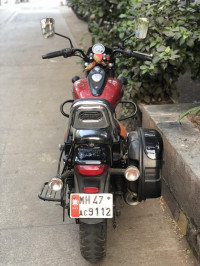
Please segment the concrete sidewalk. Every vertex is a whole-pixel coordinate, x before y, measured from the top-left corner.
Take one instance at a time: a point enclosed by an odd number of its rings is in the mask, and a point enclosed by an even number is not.
[[[2,27],[6,24],[5,23],[9,22],[9,20],[11,21],[17,13],[20,8],[18,5],[12,4],[6,4],[1,6],[0,7],[0,27]]]
[[[75,75],[85,76],[77,59],[73,58],[57,58],[50,60],[42,60],[40,55],[67,47],[69,43],[64,39],[56,37],[51,40],[42,39],[40,27],[40,19],[47,17],[54,17],[56,24],[56,31],[69,36],[74,40],[77,46],[82,35],[87,32],[87,25],[79,21],[68,7],[59,7],[56,1],[51,6],[47,0],[30,3],[20,4],[20,9],[12,19],[8,20],[0,30],[2,38],[0,40],[0,111],[1,115],[0,126],[0,176],[1,180],[0,195],[0,266],[11,266],[84,265],[91,265],[81,257],[79,249],[79,236],[78,227],[73,220],[66,217],[66,221],[62,224],[62,209],[54,204],[40,201],[37,196],[43,182],[48,181],[56,172],[59,153],[58,144],[63,142],[64,131],[67,125],[67,119],[60,114],[59,107],[64,100],[72,98],[71,92],[72,88],[71,78]],[[109,222],[108,233],[107,258],[97,265],[157,266],[175,266],[198,265],[185,239],[178,229],[165,202],[161,199],[149,200],[134,207],[126,205],[122,211],[122,215],[118,221],[117,229],[113,230],[111,222]],[[88,46],[89,36],[83,46]],[[0,8],[0,18],[3,15]]]

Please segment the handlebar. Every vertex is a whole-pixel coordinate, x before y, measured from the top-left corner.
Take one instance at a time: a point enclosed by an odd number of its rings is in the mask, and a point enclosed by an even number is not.
[[[150,61],[152,61],[153,57],[153,56],[154,55],[150,54],[151,55],[143,53],[135,51],[131,51],[131,50],[126,49],[126,53],[127,51],[129,54],[129,50],[130,51],[130,55],[138,59]]]
[[[80,49],[75,49],[67,48],[62,50],[53,52],[43,55],[42,54],[42,59],[48,59],[56,57],[62,56],[65,58],[72,56],[76,56],[77,55],[82,57],[85,61],[89,61],[89,59],[87,55]],[[148,54],[142,53],[128,49],[123,50],[121,49],[116,49],[111,55],[111,60],[115,60],[114,59],[115,54],[120,53],[125,55],[125,57],[134,57],[137,59],[143,60],[152,61],[153,57],[153,56],[151,53],[150,55]]]
[[[72,56],[75,56],[78,51],[82,56],[85,60],[87,57],[84,52],[80,49],[75,49],[67,48],[59,51],[52,52],[44,55],[42,55],[42,59],[48,59],[56,57],[63,56],[65,58]]]
[[[63,55],[62,50],[61,51],[57,51],[53,52],[43,55],[42,54],[42,59],[48,59],[61,56]]]
[[[135,57],[137,59],[143,60],[152,61],[153,57],[153,55],[152,54],[148,55],[150,54],[141,53],[136,51],[133,51],[129,49],[121,50],[123,49],[116,49],[112,54],[112,58],[114,58],[114,56],[116,53],[120,53],[125,55],[127,57]]]

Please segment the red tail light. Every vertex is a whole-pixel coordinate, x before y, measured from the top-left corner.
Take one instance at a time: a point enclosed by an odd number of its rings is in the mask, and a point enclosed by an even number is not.
[[[83,193],[90,193],[88,194],[98,193],[99,192],[99,188],[93,187],[86,187],[83,189]]]
[[[99,175],[106,171],[108,167],[108,165],[76,165],[75,168],[81,175],[85,175],[89,176],[94,175]]]

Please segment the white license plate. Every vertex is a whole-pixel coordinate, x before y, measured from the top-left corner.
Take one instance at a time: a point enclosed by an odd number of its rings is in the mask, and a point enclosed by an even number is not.
[[[81,193],[79,194],[71,194],[70,197],[70,217],[73,218],[112,218],[113,216],[113,196],[111,193],[95,194],[91,194]]]

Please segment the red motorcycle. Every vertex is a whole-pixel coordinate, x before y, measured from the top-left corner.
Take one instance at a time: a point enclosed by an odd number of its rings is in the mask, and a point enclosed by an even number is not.
[[[89,48],[86,54],[82,49],[74,49],[71,40],[67,37],[54,32],[54,19],[43,19],[41,23],[44,37],[49,38],[55,34],[66,38],[70,41],[71,47],[41,56],[45,59],[61,56],[65,57],[80,56],[85,61],[86,78],[72,77],[73,87],[73,100],[66,100],[61,104],[60,111],[64,116],[69,118],[68,126],[64,135],[64,144],[60,146],[61,153],[56,176],[42,186],[39,198],[43,200],[59,202],[63,208],[63,222],[67,211],[70,218],[74,218],[80,229],[80,249],[84,258],[92,262],[102,259],[106,253],[107,220],[112,218],[113,226],[116,227],[116,217],[120,216],[123,199],[128,205],[135,205],[148,198],[161,197],[161,174],[163,145],[161,136],[156,130],[139,128],[135,131],[127,133],[120,121],[133,117],[136,113],[137,107],[134,102],[121,100],[123,95],[123,87],[127,82],[123,76],[119,79],[114,78],[115,59],[119,55],[127,58],[132,57],[142,60],[152,60],[152,56],[123,48],[125,43],[119,44],[119,48],[111,49],[101,44],[96,44]],[[133,105],[135,111],[130,115],[117,120],[115,114],[115,110],[118,103],[128,103]],[[64,106],[71,103],[70,114],[65,113]],[[61,171],[61,163],[62,159],[64,164]],[[137,31],[136,35],[142,33]]]

